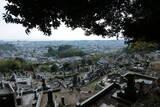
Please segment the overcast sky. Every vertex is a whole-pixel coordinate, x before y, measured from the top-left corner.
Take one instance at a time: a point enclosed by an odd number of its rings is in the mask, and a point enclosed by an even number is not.
[[[21,25],[17,24],[6,24],[5,22],[2,18],[2,13],[6,12],[5,11],[4,8],[3,8],[6,3],[5,0],[1,0],[0,5],[0,40],[108,40],[109,38],[103,38],[100,36],[90,35],[92,36],[86,36],[84,35],[84,31],[79,28],[74,30],[72,30],[69,28],[65,27],[65,25],[63,25],[56,30],[53,29],[52,31],[52,35],[51,36],[47,36],[43,35],[44,34],[36,29],[31,30],[31,32],[28,36],[25,32],[25,28]],[[115,41],[115,38],[110,38],[112,40],[114,39]]]

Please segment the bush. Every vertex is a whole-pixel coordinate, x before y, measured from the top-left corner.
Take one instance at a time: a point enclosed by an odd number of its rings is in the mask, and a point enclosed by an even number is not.
[[[150,51],[155,50],[159,48],[159,44],[154,42],[148,42],[139,41],[129,44],[128,49],[128,51]]]

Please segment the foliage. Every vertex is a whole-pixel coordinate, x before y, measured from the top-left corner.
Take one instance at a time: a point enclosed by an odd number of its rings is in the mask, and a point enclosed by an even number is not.
[[[26,61],[22,58],[17,57],[16,56],[15,61],[17,61],[21,63],[26,63]]]
[[[32,63],[28,63],[24,61],[26,60],[19,58],[14,58],[16,59],[8,60],[0,60],[0,72],[5,73],[9,72],[10,74],[10,72],[19,71],[19,72],[22,71],[33,71],[33,64]]]
[[[78,68],[80,64],[79,62],[71,62],[63,64],[63,70],[68,71],[73,70]]]
[[[23,69],[25,71],[34,71],[34,65],[31,63],[24,63],[23,66],[24,66]]]
[[[48,48],[48,53],[45,55],[50,56],[57,56],[57,51],[55,50],[51,47]]]
[[[64,75],[55,75],[55,78],[62,79],[66,78],[73,77],[73,74],[64,74],[66,75],[62,74]]]
[[[50,47],[48,50],[47,56],[56,56],[62,58],[67,57],[78,56],[82,56],[86,55],[86,53],[79,49],[75,48],[74,48],[70,45],[62,45],[60,46],[59,46],[57,50]]]
[[[96,35],[100,35],[102,34],[103,36],[111,33],[111,31],[117,32],[120,27],[121,18],[123,17],[120,13],[121,11],[125,11],[125,8],[124,3],[129,5],[129,4],[126,0],[119,2],[116,0],[75,0],[77,1],[71,0],[44,0],[46,1],[38,0],[29,0],[25,1],[17,0],[5,0],[9,3],[4,8],[8,11],[4,14],[4,18],[7,23],[12,22],[10,23],[15,23],[22,24],[25,28],[26,26],[26,32],[28,32],[33,28],[37,28],[42,31],[45,33],[43,34],[50,35],[51,33],[51,27],[55,28],[59,27],[61,22],[63,22],[69,27],[75,28],[80,27],[85,30],[87,34],[94,33],[98,34]],[[106,32],[105,28],[108,25],[113,27],[107,31]],[[103,23],[96,22],[102,19],[106,21]],[[120,23],[115,23],[114,20],[115,20]],[[117,26],[117,29],[114,28]]]
[[[51,69],[51,71],[55,72],[59,71],[59,68],[56,64],[52,64]]]
[[[21,62],[17,60],[0,60],[0,71],[4,73],[6,72],[15,71],[16,69],[16,71],[21,69],[23,66]]]
[[[85,64],[91,65],[96,63],[99,59],[106,56],[110,56],[110,54],[102,53],[98,54],[95,54],[97,55],[91,56],[89,57],[84,59],[81,61],[82,65]]]
[[[60,45],[58,49],[59,52],[70,49],[73,47],[70,45]]]
[[[144,41],[149,42],[149,41],[154,42],[159,42],[159,38],[160,32],[159,27],[156,27],[160,25],[160,7],[159,9],[160,4],[159,0],[134,0],[135,2],[131,8],[130,10],[133,17],[132,19],[125,22],[124,28],[125,32],[124,33],[129,41],[130,42],[140,41]]]
[[[131,51],[151,51],[159,48],[159,45],[157,43],[153,42],[142,42],[138,41],[133,43],[132,43],[128,46],[128,50]]]
[[[40,65],[39,64],[38,69],[43,72],[45,71],[49,71],[50,70],[48,65]]]
[[[122,32],[124,36],[127,41],[137,41],[141,40],[146,41],[154,41],[158,42],[159,40],[157,36],[160,35],[159,27],[160,23],[160,10],[159,6],[160,4],[159,0],[44,0],[46,1],[40,0],[7,0],[7,5],[5,6],[6,12],[3,17],[7,23],[13,23],[22,24],[26,29],[26,33],[30,32],[30,29],[35,28],[39,29],[41,31],[46,35],[51,35],[51,28],[57,29],[60,25],[63,22],[67,27],[71,27],[72,29],[79,28],[79,27],[86,31],[86,35],[90,35],[93,34],[111,37],[119,35],[119,32]]]
[[[66,50],[60,51],[58,52],[58,56],[62,58],[65,57],[79,56],[83,56],[87,54],[86,53],[79,49],[73,48],[71,48]]]

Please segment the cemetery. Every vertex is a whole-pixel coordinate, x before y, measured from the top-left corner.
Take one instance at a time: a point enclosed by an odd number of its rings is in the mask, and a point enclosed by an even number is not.
[[[155,87],[159,87],[157,82],[159,73],[157,72],[152,72],[152,69],[157,69],[155,65],[155,59],[148,58],[146,58],[146,55],[140,56],[142,55],[134,55],[126,56],[126,53],[119,56],[114,55],[111,57],[103,57],[98,60],[94,63],[90,65],[84,64],[83,67],[80,63],[77,67],[73,68],[69,68],[69,65],[65,69],[63,63],[61,66],[60,71],[56,72],[51,72],[43,71],[36,69],[31,72],[21,72],[13,71],[13,73],[7,74],[1,74],[0,81],[0,97],[2,100],[1,104],[5,105],[9,101],[12,99],[12,103],[10,107],[44,107],[48,106],[55,107],[104,107],[108,106],[115,107],[127,107],[130,105],[142,104],[144,98],[150,95],[150,91],[154,90],[157,94],[159,89],[154,89]],[[143,58],[150,59],[150,60],[144,62]],[[69,62],[66,63],[70,64]]]

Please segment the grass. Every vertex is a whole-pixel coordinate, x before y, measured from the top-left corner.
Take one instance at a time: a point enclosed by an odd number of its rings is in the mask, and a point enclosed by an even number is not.
[[[95,80],[87,85],[86,86],[86,87],[91,88],[95,88],[96,87],[96,83],[103,79],[106,75],[105,75],[100,78],[96,80]]]
[[[62,78],[74,77],[72,76],[76,75],[76,73],[72,74],[68,74],[64,75],[65,74],[59,75],[55,75],[55,78],[64,79]]]
[[[99,80],[95,81],[87,85],[87,87],[91,88],[95,88],[96,86],[96,84],[98,81]]]

